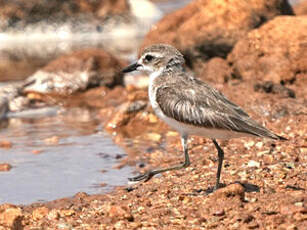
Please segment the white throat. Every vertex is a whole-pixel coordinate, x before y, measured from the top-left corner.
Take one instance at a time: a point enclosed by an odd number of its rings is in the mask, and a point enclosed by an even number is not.
[[[160,68],[159,70],[152,72],[149,76],[149,82],[148,93],[150,102],[152,106],[156,113],[158,112],[156,111],[158,108],[159,107],[156,101],[156,90],[158,90],[153,88],[155,87],[153,87],[155,79],[159,77],[162,73],[164,69],[165,68]]]
[[[162,73],[164,69],[164,68],[161,67],[161,68],[156,71],[155,71],[151,73],[150,73],[149,77],[150,83],[151,85],[155,79],[162,74]]]

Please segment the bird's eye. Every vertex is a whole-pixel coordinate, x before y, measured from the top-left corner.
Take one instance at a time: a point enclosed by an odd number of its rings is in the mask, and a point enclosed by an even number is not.
[[[149,62],[154,59],[154,56],[150,55],[146,55],[145,58],[146,61]]]

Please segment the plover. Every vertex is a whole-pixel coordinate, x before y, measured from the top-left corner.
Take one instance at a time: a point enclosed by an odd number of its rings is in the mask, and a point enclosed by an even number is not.
[[[185,160],[183,163],[172,167],[153,170],[146,173],[129,179],[131,181],[149,180],[154,175],[171,170],[181,169],[190,166],[187,141],[189,135],[196,135],[211,138],[218,152],[218,166],[214,190],[220,188],[220,177],[224,156],[224,152],[215,139],[226,139],[249,136],[268,138],[276,140],[286,140],[285,138],[275,134],[262,126],[258,123],[250,118],[248,114],[235,104],[227,99],[223,94],[196,78],[190,73],[186,72],[184,68],[184,57],[177,49],[169,45],[163,44],[156,44],[149,47],[145,48],[139,60],[135,63],[125,68],[123,72],[129,72],[137,70],[143,71],[149,74],[149,86],[148,91],[151,104],[157,116],[167,123],[171,127],[179,132],[181,139]]]

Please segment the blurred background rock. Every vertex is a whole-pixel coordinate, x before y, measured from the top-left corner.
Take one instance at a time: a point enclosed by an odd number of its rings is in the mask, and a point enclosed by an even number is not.
[[[137,49],[137,45],[143,34],[149,29],[150,25],[160,18],[162,14],[158,8],[148,1],[129,0],[97,0],[91,1],[75,0],[63,1],[57,0],[43,1],[39,0],[23,1],[10,1],[2,0],[0,3],[0,79],[5,80],[23,79],[45,64],[52,59],[62,54],[84,48],[90,48],[94,47],[103,48],[120,56],[131,55],[132,51]]]
[[[163,0],[154,1],[144,0],[94,0],[90,1],[78,0],[70,0],[66,1],[54,0],[45,1],[39,0],[21,1],[0,0],[0,82],[0,88],[4,86],[5,90],[0,90],[0,97],[7,97],[16,111],[25,109],[28,105],[28,101],[20,98],[30,93],[58,93],[62,95],[68,95],[97,86],[113,87],[117,85],[130,84],[140,87],[146,87],[147,83],[143,78],[123,76],[119,70],[130,61],[147,45],[160,42],[173,44],[185,55],[187,66],[204,80],[220,83],[226,82],[230,79],[251,79],[272,81],[277,84],[290,83],[306,72],[306,23],[304,12],[306,1],[271,0],[229,1],[223,0],[215,1],[199,0],[195,1]],[[27,79],[17,83],[12,81]],[[7,100],[2,100],[4,107]],[[293,17],[297,13],[301,15]]]

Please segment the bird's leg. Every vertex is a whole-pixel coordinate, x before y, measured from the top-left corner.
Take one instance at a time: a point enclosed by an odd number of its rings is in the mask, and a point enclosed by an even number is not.
[[[177,165],[167,168],[153,170],[137,176],[132,178],[129,178],[129,181],[140,181],[142,180],[147,181],[153,177],[154,175],[162,173],[168,171],[172,170],[176,170],[188,167],[190,165],[190,161],[188,152],[188,148],[187,141],[188,137],[186,135],[182,135],[184,136],[181,136],[181,140],[183,148],[185,160],[182,164]]]
[[[218,144],[215,139],[212,139],[213,142],[218,152],[218,168],[216,178],[216,184],[214,188],[214,190],[217,190],[219,188],[220,184],[220,176],[222,168],[223,161],[224,157],[224,153],[220,146]]]

